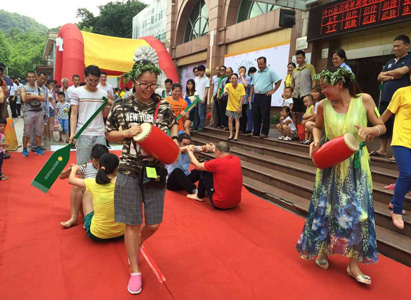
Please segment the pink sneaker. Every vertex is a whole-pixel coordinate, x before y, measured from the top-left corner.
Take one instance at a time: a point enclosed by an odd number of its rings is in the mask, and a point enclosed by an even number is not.
[[[142,280],[141,273],[131,273],[131,274],[128,285],[128,289],[129,293],[134,294],[139,294],[142,290]]]

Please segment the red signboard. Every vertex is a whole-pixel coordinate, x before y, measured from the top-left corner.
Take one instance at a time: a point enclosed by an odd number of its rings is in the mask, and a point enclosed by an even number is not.
[[[330,3],[310,10],[310,14],[308,35],[307,39],[310,41],[337,35],[349,32],[356,31],[402,21],[409,19],[411,21],[411,0],[344,0]]]

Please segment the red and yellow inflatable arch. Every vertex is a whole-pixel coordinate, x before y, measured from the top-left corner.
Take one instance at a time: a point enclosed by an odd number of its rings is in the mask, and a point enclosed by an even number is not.
[[[180,81],[170,55],[162,43],[158,40],[150,36],[137,39],[130,39],[107,36],[81,31],[73,24],[67,24],[60,28],[58,36],[63,39],[62,51],[56,50],[56,58],[54,79],[60,83],[62,78],[68,78],[70,82],[72,77],[75,73],[81,76],[81,81],[84,81],[84,68],[88,65],[96,65],[110,76],[119,76],[126,72],[130,71],[134,63],[133,59],[135,50],[142,46],[149,46],[156,50],[159,61],[159,66],[168,78],[172,79],[174,83]]]

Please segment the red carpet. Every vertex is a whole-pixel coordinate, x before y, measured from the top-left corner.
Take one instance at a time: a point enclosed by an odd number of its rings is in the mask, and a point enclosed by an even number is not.
[[[347,259],[335,256],[330,259],[330,269],[326,271],[319,269],[313,262],[301,260],[294,249],[303,225],[303,219],[255,196],[244,189],[242,204],[236,209],[228,211],[213,210],[208,203],[197,203],[178,193],[167,192],[164,222],[156,235],[145,244],[146,249],[167,280],[161,284],[147,262],[142,259],[140,263],[143,275],[143,292],[137,296],[129,295],[126,289],[128,277],[128,262],[123,241],[104,244],[92,242],[85,234],[81,225],[64,231],[58,222],[69,218],[69,186],[66,181],[58,180],[47,195],[29,185],[48,157],[31,156],[24,159],[19,152],[4,162],[3,169],[10,179],[0,183],[0,299],[126,299],[130,298],[153,299],[298,299],[304,298],[329,299],[390,299],[395,298],[409,298],[408,280],[411,274],[410,269],[381,255],[379,264],[362,267],[363,271],[372,277],[373,285],[369,287],[359,285],[345,273]]]

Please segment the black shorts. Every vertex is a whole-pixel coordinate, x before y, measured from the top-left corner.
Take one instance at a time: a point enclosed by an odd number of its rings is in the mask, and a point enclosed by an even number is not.
[[[395,116],[394,113],[385,123],[386,128],[386,132],[382,135],[379,137],[387,139],[392,137],[393,132],[393,128]],[[379,105],[379,111],[381,115],[382,115],[387,108],[389,104],[389,102],[381,101]]]
[[[195,111],[197,108],[196,106],[192,108],[189,113],[189,117],[188,120],[192,122],[194,122],[195,118]]]
[[[305,112],[306,108],[304,104],[303,99],[304,97],[300,98],[293,98],[293,103],[294,101],[293,108],[293,112]]]

